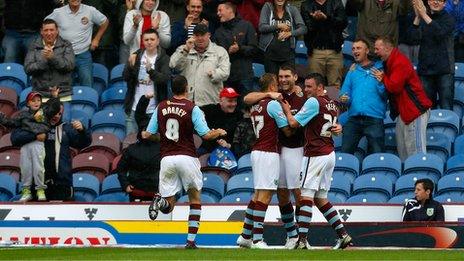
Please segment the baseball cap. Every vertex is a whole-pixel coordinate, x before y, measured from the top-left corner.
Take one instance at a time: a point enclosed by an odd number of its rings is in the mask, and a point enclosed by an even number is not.
[[[235,98],[239,96],[239,95],[234,89],[229,87],[225,87],[220,93],[219,95],[221,99],[223,97],[231,98]]]
[[[200,23],[198,24],[197,24],[193,30],[193,34],[196,35],[203,35],[209,32],[208,29],[208,28],[205,24],[201,23]]]
[[[39,96],[41,99],[42,97],[42,96],[39,92],[33,91],[29,93],[26,98],[26,102],[27,102],[31,101],[34,97]]]

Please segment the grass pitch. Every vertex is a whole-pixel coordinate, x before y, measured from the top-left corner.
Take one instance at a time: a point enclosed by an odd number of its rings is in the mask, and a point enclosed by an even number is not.
[[[410,250],[406,249],[400,250],[364,250],[354,249],[334,251],[332,250],[293,250],[295,251],[277,249],[261,250],[239,249],[206,249],[189,250],[170,248],[166,249],[154,248],[119,248],[115,247],[107,248],[42,248],[0,248],[0,260],[310,260],[417,260],[463,260],[464,255],[464,251],[460,250]]]

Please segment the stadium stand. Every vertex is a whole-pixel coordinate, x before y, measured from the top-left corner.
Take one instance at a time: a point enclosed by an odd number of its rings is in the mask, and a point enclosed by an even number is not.
[[[369,174],[373,172],[377,173],[390,178],[393,184],[402,173],[402,167],[401,160],[396,155],[385,153],[376,153],[368,156],[363,160],[362,165],[362,170],[361,175]]]
[[[427,127],[427,132],[437,133],[441,133],[446,135],[452,141],[454,141],[456,136],[459,134],[460,124],[460,120],[457,114],[453,111],[440,109],[436,109],[431,111],[429,121]]]
[[[108,84],[108,80],[109,74],[108,69],[104,65],[97,63],[93,63],[93,86],[92,88],[96,90],[98,94],[100,94],[107,88]]]
[[[304,41],[300,40],[298,42],[297,40],[295,51],[295,63],[299,65],[307,66],[308,64],[307,48],[305,45]]]
[[[238,174],[239,174],[243,172],[247,172],[252,170],[251,165],[251,155],[252,154],[248,153],[239,158],[237,164],[238,165],[235,173]]]
[[[245,192],[252,193],[254,192],[253,181],[253,177],[251,173],[240,173],[242,174],[235,175],[230,178],[227,182],[227,186],[226,195],[230,195],[236,193]]]
[[[127,90],[127,88],[119,86],[120,87],[112,87],[107,89],[101,94],[100,101],[100,110],[111,109],[118,109],[122,110]]]
[[[228,195],[222,198],[219,202],[220,203],[225,203],[242,204],[246,204],[250,201],[252,197],[252,193],[242,192],[240,193],[236,193]]]
[[[447,164],[446,172],[443,174],[446,175],[451,174],[457,172],[463,172],[464,170],[464,154],[458,154],[448,159],[446,166]]]
[[[15,63],[0,63],[0,86],[7,87],[12,89],[16,91],[17,95],[21,93],[23,89],[27,87],[27,83],[28,81],[26,73],[25,73],[23,65]]]
[[[80,172],[86,172],[93,175],[97,177],[101,183],[108,174],[109,170],[110,164],[106,156],[98,153],[88,152],[90,153],[85,153],[79,154],[73,158],[72,163],[72,169],[73,173]]]
[[[463,193],[464,191],[464,172],[456,172],[458,173],[453,173],[445,176],[441,178],[438,182],[437,186],[437,190],[436,194],[439,195],[446,193],[449,195],[459,195]]]
[[[98,109],[99,101],[99,97],[97,91],[96,91],[90,87],[82,86],[73,86],[73,92],[71,104],[71,110],[79,110],[86,113],[90,119]]]
[[[391,180],[383,175],[383,173],[377,173],[373,172],[368,174],[362,175],[356,178],[353,184],[353,195],[363,194],[364,195],[376,195],[377,198],[381,198],[384,203],[390,198],[393,193],[393,186]]]
[[[18,102],[19,109],[21,109],[25,107],[26,105],[26,99],[28,94],[32,91],[32,87],[28,87],[21,91],[21,92],[19,96],[19,104]]]
[[[14,179],[18,182],[20,178],[20,157],[18,153],[8,152],[4,152],[0,153],[0,172],[11,175]]]
[[[13,146],[10,139],[11,135],[10,133],[7,133],[0,138],[0,152],[7,152],[20,154],[20,148],[18,147]]]
[[[125,137],[126,128],[125,123],[125,113],[121,110],[102,110],[93,115],[91,122],[91,128],[92,132],[97,132],[112,133],[118,137],[122,141]]]
[[[7,87],[0,87],[0,112],[6,115],[6,116],[10,116],[12,113],[16,111],[18,99],[17,93],[14,90]]]
[[[335,172],[331,179],[332,181],[331,186],[329,191],[332,196],[339,199],[338,201],[343,202],[344,202],[350,197],[351,191],[351,183],[350,179],[342,174],[335,174]]]
[[[441,158],[443,162],[446,162],[448,158],[451,154],[452,144],[448,136],[442,133],[437,133],[433,132],[435,133],[427,133],[427,153],[433,154]]]
[[[464,154],[464,135],[461,135],[457,137],[454,142],[453,150],[454,155],[460,154]]]
[[[344,176],[352,183],[354,180],[359,174],[359,167],[360,165],[358,160],[355,156],[350,154],[337,152],[336,155],[336,160],[334,170],[334,176],[336,172],[338,176],[339,175],[343,175]]]
[[[404,163],[404,167],[403,174],[404,175],[412,173],[418,173],[426,175],[429,178],[436,183],[442,175],[444,170],[444,164],[442,160],[437,156],[432,154],[427,154],[419,153],[414,155],[413,155],[406,159]]]
[[[413,174],[407,174],[400,177],[396,180],[395,186],[395,190],[394,194],[395,196],[406,195],[413,195],[415,190],[415,183],[417,180],[427,178],[427,176],[419,173],[420,174],[411,173]]]
[[[0,173],[0,202],[4,201],[8,201],[16,195],[16,189],[17,191],[16,183],[15,179],[10,175],[8,174]]]
[[[207,172],[203,173],[203,184],[202,193],[203,193],[213,198],[215,202],[217,202],[224,196],[225,188],[225,184],[223,179],[214,173],[210,173]]]
[[[105,178],[102,183],[100,195],[122,192],[123,190],[119,181],[118,176],[117,174],[112,174],[105,177]]]
[[[94,175],[86,173],[74,173],[73,176],[74,199],[76,201],[86,202],[90,202],[94,201],[96,197],[100,194],[100,183],[98,179]]]
[[[107,157],[108,161],[112,162],[115,157],[121,153],[121,143],[118,137],[110,133],[101,133],[93,132],[92,135],[92,142],[90,146],[81,150],[81,153],[85,153],[89,152],[98,153]]]
[[[364,194],[355,195],[349,198],[345,203],[370,203],[372,204],[377,203],[381,204],[386,202],[385,198],[376,194],[362,193]]]

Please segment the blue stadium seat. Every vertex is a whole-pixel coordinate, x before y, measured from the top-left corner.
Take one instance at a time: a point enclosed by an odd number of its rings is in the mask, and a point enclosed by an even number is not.
[[[244,192],[253,193],[254,191],[253,181],[253,177],[251,174],[247,173],[243,173],[241,174],[235,175],[230,178],[227,183],[227,188],[226,195],[229,195],[235,193]]]
[[[100,104],[100,108],[101,110],[110,109],[123,109],[123,106],[127,90],[127,88],[121,87],[111,87],[113,88],[106,89],[101,95]]]
[[[112,192],[114,193],[110,193],[98,196],[94,201],[95,202],[129,202],[129,196],[127,193],[123,192]]]
[[[388,153],[398,156],[397,145],[396,139],[396,135],[393,131],[393,133],[385,133],[385,152]]]
[[[395,155],[386,153],[375,153],[368,156],[363,160],[362,165],[362,170],[361,175],[369,174],[370,172],[382,173],[384,176],[389,177],[393,184],[402,173],[401,169],[402,167],[400,158]]]
[[[429,120],[427,126],[427,132],[440,133],[444,134],[449,137],[452,142],[459,133],[460,124],[460,120],[457,114],[453,111],[441,109],[437,109],[431,111]]]
[[[91,122],[91,126],[92,132],[97,132],[112,133],[118,137],[121,141],[125,139],[126,134],[125,117],[125,113],[121,110],[102,110],[93,115]]]
[[[443,177],[438,181],[437,188],[437,194],[440,195],[445,193],[454,194],[459,194],[464,192],[464,172],[459,172],[451,174],[450,174]]]
[[[300,40],[298,42],[297,40],[295,51],[296,56],[295,57],[295,64],[297,64],[307,66],[308,64],[308,60],[307,49],[305,45],[304,41]]]
[[[234,193],[226,196],[222,198],[219,202],[220,203],[229,203],[238,204],[247,205],[252,198],[252,193],[246,192],[243,192],[239,193]]]
[[[71,104],[71,110],[80,110],[88,114],[88,118],[92,117],[95,112],[97,111],[99,102],[99,96],[97,92],[93,89],[89,87],[83,86],[73,86],[73,92]]]
[[[203,184],[202,193],[204,193],[214,198],[216,202],[220,200],[224,195],[225,189],[225,184],[223,179],[217,175],[215,174],[207,173],[203,173]]]
[[[94,89],[100,94],[105,90],[108,85],[108,80],[109,72],[105,65],[97,63],[93,63],[93,89]]]
[[[113,84],[118,83],[116,82],[124,81],[123,77],[123,73],[125,66],[125,64],[119,64],[117,65],[111,69],[110,76],[110,85]]]
[[[0,202],[4,202],[8,201],[16,195],[16,182],[14,178],[10,175],[8,174],[0,173]]]
[[[428,178],[427,176],[419,173],[418,174],[414,173],[410,174],[407,174],[400,177],[398,179],[395,184],[395,191],[394,195],[396,196],[403,195],[414,195],[415,187],[415,182],[420,179]]]
[[[441,176],[444,170],[444,164],[442,160],[438,156],[431,154],[416,153],[418,154],[413,155],[409,157],[405,160],[404,165],[403,175],[414,173],[420,173],[426,175],[436,183]]]
[[[252,66],[254,74],[254,78],[257,79],[259,79],[265,72],[264,65],[262,64],[257,63],[253,63]]]
[[[252,154],[248,153],[239,158],[237,164],[236,174],[239,174],[243,172],[247,172],[252,170],[251,163],[251,155]]]
[[[395,121],[391,119],[390,115],[389,117],[389,112],[387,112],[386,115],[387,115],[384,119],[384,129],[385,133],[395,133],[396,129],[396,118]]]
[[[464,171],[464,154],[458,154],[448,159],[447,164],[447,169],[444,175],[452,174],[452,173],[456,172],[460,172]]]
[[[427,153],[433,154],[441,158],[443,162],[446,162],[448,158],[451,154],[452,145],[450,140],[449,137],[442,133],[427,133],[426,137],[427,141]]]
[[[73,173],[73,179],[74,199],[75,201],[86,202],[90,202],[94,201],[99,194],[100,190],[100,183],[98,179],[94,175],[85,173]]]
[[[344,42],[342,46],[342,52],[345,60],[346,59],[352,61],[354,61],[354,56],[353,58],[352,50],[353,42],[351,41],[344,41]]]
[[[360,194],[364,194],[368,192],[371,194],[375,194],[384,199],[385,202],[392,196],[393,192],[393,186],[391,180],[382,173],[371,172],[371,173],[359,176],[355,180],[353,184],[353,194],[355,195]]]
[[[347,200],[349,197],[351,193],[351,182],[349,178],[343,175],[333,175],[331,179],[331,184],[330,191],[332,195],[338,198],[343,202]]]
[[[464,203],[464,193],[457,194],[455,193],[444,193],[444,194],[434,197],[434,201],[435,200],[442,203]]]
[[[351,184],[354,180],[359,174],[359,166],[360,166],[358,158],[351,154],[345,153],[341,153],[337,152],[336,155],[336,159],[334,171],[335,172],[339,173],[345,176],[349,179],[349,180]]]
[[[218,202],[219,201],[210,195],[209,194],[205,194],[202,192],[200,196],[202,205],[203,204],[206,203],[211,203],[213,204]],[[184,195],[178,199],[177,202],[180,203],[189,203],[189,200],[188,195]]]
[[[27,76],[22,65],[15,63],[0,63],[0,86],[8,87],[16,91],[19,96],[23,89],[27,87]]]
[[[460,135],[455,139],[453,148],[454,154],[455,155],[460,154],[464,154],[464,135]]]
[[[402,194],[391,198],[388,201],[389,204],[400,204],[404,205],[407,200],[414,197],[414,193],[411,193],[407,194]]]
[[[345,203],[345,200],[343,200],[343,197],[340,197],[336,194],[338,193],[334,193],[329,191],[327,197],[328,200],[333,204],[338,204]]]
[[[464,80],[458,81],[460,80],[455,80],[454,98],[453,101],[453,111],[457,114],[460,119],[464,116]]]
[[[464,63],[455,63],[455,76],[454,74],[455,80],[464,81]]]
[[[362,203],[379,204],[385,203],[387,202],[385,198],[376,194],[367,193],[363,193],[361,194],[355,195],[349,198],[345,203]]]
[[[122,188],[117,174],[111,174],[113,175],[109,175],[103,180],[101,188],[101,195],[118,192],[122,192],[126,190]]]

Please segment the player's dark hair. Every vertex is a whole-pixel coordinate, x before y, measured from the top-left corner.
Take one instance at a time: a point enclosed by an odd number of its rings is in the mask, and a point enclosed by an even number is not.
[[[369,50],[370,46],[368,42],[366,42],[368,41],[362,38],[358,38],[352,43],[360,42],[364,43],[367,47]]]
[[[316,85],[318,85],[322,84],[324,88],[327,84],[327,82],[325,77],[318,73],[309,73],[305,79],[306,80],[313,79],[316,83]]]
[[[48,19],[44,19],[42,22],[42,29],[44,25],[53,24],[54,24],[57,29],[58,27],[58,26],[55,20],[47,18]]]
[[[392,38],[387,36],[381,36],[377,38],[376,41],[380,41],[379,40],[383,42],[384,44],[388,46],[393,47],[395,46],[394,42]]]
[[[266,74],[262,75],[259,81],[260,91],[264,92],[268,90],[269,87],[272,83],[277,81],[276,78],[275,74],[269,73],[264,73]]]
[[[417,186],[417,184],[422,184],[423,187],[425,191],[430,190],[430,197],[432,197],[433,192],[434,188],[434,184],[432,180],[427,178],[425,179],[420,179],[415,182],[415,186]]]
[[[236,8],[237,9],[235,4],[229,1],[225,1],[227,2],[223,2],[219,4],[223,4],[225,5],[229,8],[233,10],[234,14],[238,13],[236,12]]]
[[[296,69],[292,66],[288,65],[282,65],[284,66],[280,66],[279,69],[280,70],[287,71],[291,71],[292,75],[296,75],[297,73]]]
[[[184,94],[187,90],[188,83],[186,78],[185,77],[181,75],[178,75],[174,77],[172,81],[172,86],[171,88],[174,95],[180,95]]]
[[[143,31],[142,36],[143,38],[143,35],[148,34],[156,34],[159,39],[159,35],[158,33],[155,29],[151,28],[148,28],[150,29],[145,29],[147,30]]]

